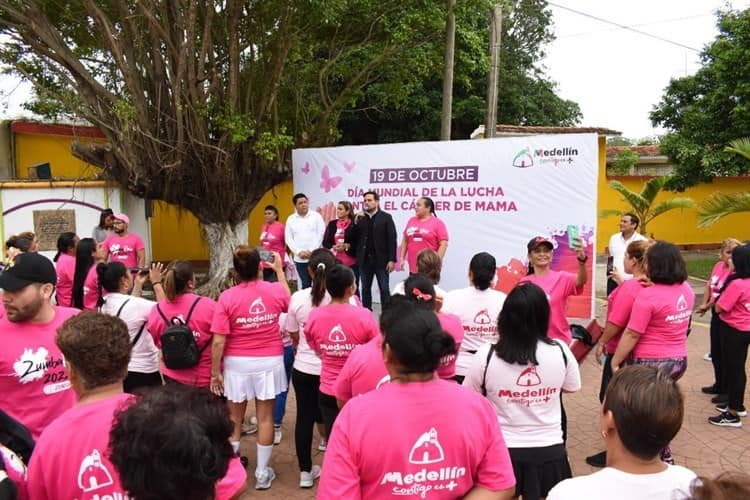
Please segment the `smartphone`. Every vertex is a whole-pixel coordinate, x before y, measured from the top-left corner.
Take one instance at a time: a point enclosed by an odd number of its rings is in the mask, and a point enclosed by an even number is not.
[[[576,225],[567,225],[568,243],[570,249],[577,250],[578,248],[578,243],[576,240],[579,236],[579,227]]]
[[[132,274],[145,275],[149,274],[149,269],[147,268],[131,268],[130,270]]]
[[[274,256],[272,252],[268,250],[261,248],[257,248],[257,250],[259,254],[261,260],[272,264],[274,261]]]
[[[609,276],[613,274],[614,268],[614,257],[612,256],[608,256],[606,266],[606,275]]]

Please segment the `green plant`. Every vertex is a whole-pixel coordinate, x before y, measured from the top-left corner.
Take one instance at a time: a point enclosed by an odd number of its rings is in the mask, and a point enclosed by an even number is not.
[[[750,211],[750,193],[744,192],[726,194],[719,192],[715,192],[701,204],[698,213],[698,227],[707,227],[712,225],[724,217],[737,213]],[[750,159],[750,137],[733,140],[725,149],[725,151]]]
[[[627,147],[623,149],[616,155],[611,168],[612,173],[619,175],[622,175],[630,173],[632,168],[637,164],[640,157],[638,153]]]

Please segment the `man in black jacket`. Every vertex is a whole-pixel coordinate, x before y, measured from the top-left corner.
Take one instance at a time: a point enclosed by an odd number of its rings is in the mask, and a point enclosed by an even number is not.
[[[389,273],[394,270],[396,259],[396,231],[394,222],[390,214],[379,210],[379,195],[371,190],[364,194],[364,215],[359,215],[356,222],[357,234],[357,249],[356,256],[361,278],[361,299],[364,307],[372,310],[372,295],[371,291],[373,276],[377,279],[382,304],[387,303],[390,298],[389,279]]]

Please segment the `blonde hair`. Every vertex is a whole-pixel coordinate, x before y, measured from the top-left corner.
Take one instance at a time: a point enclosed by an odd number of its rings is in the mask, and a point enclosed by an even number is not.
[[[742,244],[740,241],[734,238],[726,238],[721,244],[720,251],[724,251],[730,248],[733,248]]]

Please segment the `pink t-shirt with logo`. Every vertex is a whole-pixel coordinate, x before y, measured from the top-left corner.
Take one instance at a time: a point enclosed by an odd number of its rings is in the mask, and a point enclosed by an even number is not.
[[[350,400],[343,408],[336,421],[336,428],[329,439],[318,494],[319,498],[380,498],[393,497],[417,499],[453,499],[465,496],[476,485],[496,492],[515,486],[513,469],[500,426],[491,404],[485,398],[450,381],[435,379],[428,382],[383,384],[379,389]]]
[[[211,331],[216,334],[226,335],[226,342],[224,356],[249,356],[258,357],[283,355],[283,347],[279,323],[279,315],[288,310],[290,297],[286,289],[280,283],[258,280],[241,283],[225,291],[220,295],[211,324]]]
[[[750,333],[750,279],[736,279],[730,282],[717,301],[717,305],[723,310],[718,316],[730,326],[741,331]]]
[[[608,298],[607,317],[606,321],[611,323],[621,328],[621,331],[606,344],[605,351],[609,354],[614,354],[622,334],[628,322],[635,299],[643,288],[643,286],[638,279],[630,279],[625,281],[617,287],[615,289]]]
[[[50,424],[37,442],[29,467],[28,478],[28,487],[31,499],[79,499],[128,498],[114,466],[109,459],[109,436],[115,414],[133,402],[133,396],[123,393],[112,397],[73,407]]]
[[[107,238],[102,244],[102,248],[108,252],[110,262],[120,262],[129,268],[134,268],[138,266],[137,254],[139,250],[144,250],[145,246],[143,241],[139,235],[129,233],[123,237],[115,234]]]
[[[497,319],[507,294],[491,289],[479,290],[472,286],[466,288],[452,291],[445,294],[441,313],[448,313],[456,315],[459,319],[463,327],[464,333],[456,363],[456,375],[465,376],[474,353],[483,344],[496,342],[498,337],[497,328]]]
[[[44,428],[65,411],[72,407],[76,399],[67,376],[63,357],[54,340],[59,326],[68,318],[80,312],[78,309],[56,306],[54,320],[44,324],[14,323],[8,320],[7,316],[0,320],[0,393],[0,407],[27,427],[34,438],[38,438]]]
[[[263,224],[261,228],[260,239],[261,248],[274,252],[278,252],[283,259],[285,248],[285,227],[282,223],[275,221],[270,224]],[[271,268],[270,264],[264,261],[262,264],[264,268]]]
[[[453,337],[456,344],[456,354],[447,355],[441,358],[437,371],[439,377],[445,379],[449,379],[455,376],[456,372],[456,364],[457,358],[464,336],[464,329],[459,317],[453,314],[441,312],[437,314],[439,320],[442,328]]]
[[[569,296],[582,294],[583,287],[575,287],[576,276],[569,272],[549,270],[546,274],[541,277],[535,274],[525,276],[521,279],[521,283],[528,282],[534,283],[544,290],[550,303],[550,321],[548,333],[549,338],[554,339],[560,339],[569,345],[572,340],[572,335],[566,315],[566,301]]]
[[[656,284],[642,289],[633,305],[627,328],[639,334],[640,337],[632,352],[634,358],[658,359],[663,358],[681,358],[687,356],[687,331],[694,304],[695,294],[687,281],[680,284],[669,285],[661,284]]]
[[[414,216],[407,223],[403,233],[403,237],[407,244],[407,260],[410,273],[417,273],[417,267],[416,262],[419,252],[425,249],[438,250],[441,241],[446,241],[449,239],[447,230],[443,221],[437,217],[431,216],[424,220]]]
[[[345,402],[358,395],[366,393],[377,388],[384,383],[388,383],[390,378],[383,360],[382,349],[382,335],[378,335],[365,344],[360,345],[354,348],[345,363],[336,380],[335,387],[335,398]]]
[[[325,394],[335,396],[335,382],[348,357],[354,348],[369,341],[380,334],[376,319],[369,310],[349,304],[330,304],[326,306],[316,308],[311,311],[304,329],[304,334],[309,345],[321,358],[320,391]]]
[[[184,322],[193,304],[198,301],[190,317],[189,326],[192,330],[200,355],[200,360],[194,367],[174,370],[167,367],[161,362],[162,373],[166,376],[183,384],[201,387],[207,387],[210,381],[211,361],[211,349],[210,345],[212,341],[211,324],[216,303],[208,297],[203,297],[190,293],[184,293],[175,297],[174,301],[165,300],[158,303],[158,307],[171,324],[173,318],[178,318]],[[168,326],[155,306],[150,312],[147,323],[147,330],[153,336],[155,346],[161,350],[161,335]]]
[[[343,220],[339,219],[336,222],[336,231],[334,235],[334,245],[342,244],[345,243],[345,232],[352,222],[348,219]],[[349,266],[356,264],[356,258],[349,255],[344,251],[332,249],[334,256],[340,260],[344,265]]]
[[[56,294],[56,300],[58,305],[66,307],[72,307],[72,290],[76,258],[67,254],[60,254],[55,266],[57,275]]]
[[[89,270],[84,281],[83,292],[83,300],[84,310],[97,310],[97,303],[99,295],[98,275],[96,269],[96,263],[89,269]]]
[[[731,268],[722,261],[718,261],[712,269],[709,280],[709,285],[711,293],[711,302],[715,302],[719,295],[721,289],[731,273]]]

